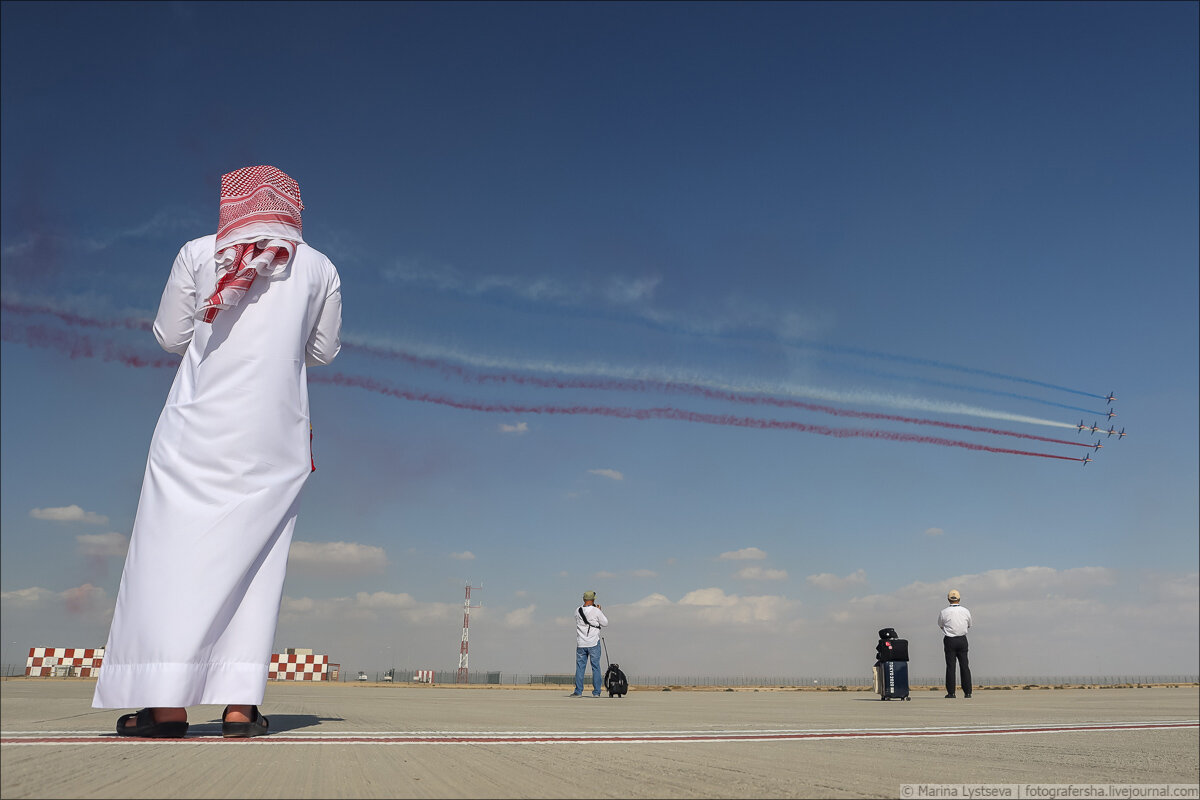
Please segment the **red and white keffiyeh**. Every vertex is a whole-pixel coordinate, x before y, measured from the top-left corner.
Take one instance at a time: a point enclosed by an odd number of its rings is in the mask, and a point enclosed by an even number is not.
[[[298,183],[279,169],[263,165],[240,169],[222,176],[219,221],[215,249],[218,280],[213,294],[196,313],[196,318],[211,323],[219,311],[238,305],[259,274],[269,276],[279,273],[287,266],[298,244],[303,241],[301,212],[303,208]]]

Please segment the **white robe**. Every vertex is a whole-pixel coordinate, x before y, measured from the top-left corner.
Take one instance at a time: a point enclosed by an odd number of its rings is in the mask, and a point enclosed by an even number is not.
[[[175,260],[153,328],[161,347],[183,357],[152,438],[136,517],[93,705],[97,708],[178,707],[202,704],[261,704],[264,693],[290,544],[303,485],[312,470],[306,366],[330,363],[340,349],[341,302],[339,273],[324,255],[301,242],[287,269],[272,277],[258,276],[238,306],[221,311],[211,325],[192,318],[215,288],[214,234],[186,243]]]

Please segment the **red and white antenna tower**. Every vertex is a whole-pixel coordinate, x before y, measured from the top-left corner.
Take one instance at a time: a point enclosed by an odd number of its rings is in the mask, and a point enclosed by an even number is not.
[[[464,616],[456,683],[465,684],[469,682],[468,644],[469,622],[469,612],[472,607],[478,608],[478,605],[472,606],[470,601],[472,588],[481,589],[482,587],[473,587],[468,584],[465,589]]]

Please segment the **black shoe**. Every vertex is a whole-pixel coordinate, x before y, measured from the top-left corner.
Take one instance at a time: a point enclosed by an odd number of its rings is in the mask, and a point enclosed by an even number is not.
[[[229,712],[228,705],[224,710],[222,716],[222,738],[246,738],[268,734],[269,720],[259,713],[257,706],[252,706],[250,722],[230,722],[225,719]]]
[[[965,699],[969,699],[972,697],[971,693],[964,693],[964,697]]]
[[[146,738],[184,738],[188,729],[188,722],[155,722],[153,708],[145,708],[136,712],[123,715],[119,719],[117,725],[117,735],[124,736]],[[131,726],[126,724],[129,720],[135,720],[135,725]]]
[[[947,699],[954,699],[956,695],[953,693],[949,693],[945,695],[946,700]]]

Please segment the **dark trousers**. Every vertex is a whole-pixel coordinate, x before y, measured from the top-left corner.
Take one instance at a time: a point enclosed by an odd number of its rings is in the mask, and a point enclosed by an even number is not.
[[[972,687],[968,656],[968,643],[966,635],[953,637],[949,636],[944,637],[944,647],[946,666],[946,692],[951,695],[955,694],[955,665],[957,661],[961,677],[962,688],[965,695],[971,695]]]

